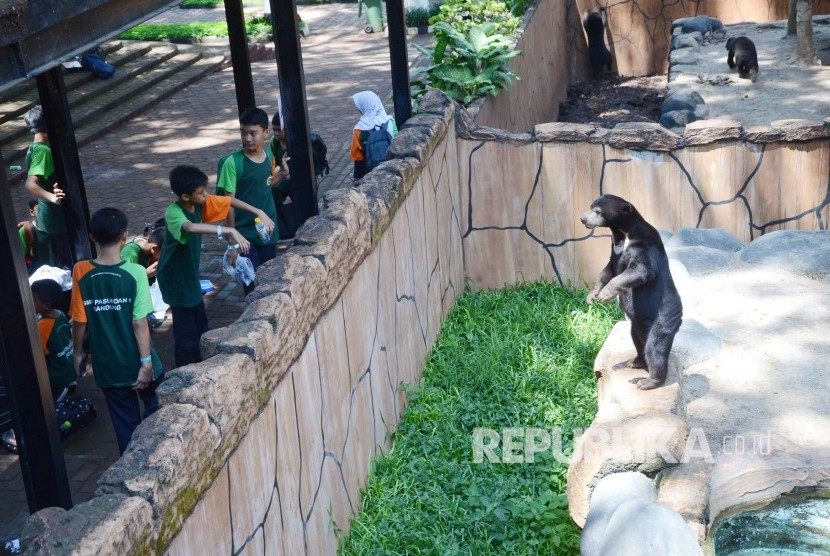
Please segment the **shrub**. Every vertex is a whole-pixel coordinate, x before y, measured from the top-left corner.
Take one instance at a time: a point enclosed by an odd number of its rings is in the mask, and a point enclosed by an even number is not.
[[[489,23],[495,25],[497,32],[508,35],[514,34],[520,22],[518,17],[512,13],[506,4],[499,0],[448,0],[440,6],[439,13],[429,20],[432,25],[442,21],[448,23],[463,33],[467,33],[471,26]]]
[[[467,106],[478,98],[490,94],[495,95],[502,89],[507,87],[517,75],[506,67],[508,60],[520,54],[520,51],[512,49],[513,41],[498,32],[494,24],[471,25],[464,34],[445,22],[438,22],[432,27],[436,38],[436,46],[431,49],[414,44],[415,48],[430,57],[431,65],[414,69],[415,74],[424,74],[425,78],[412,81],[416,98],[426,92],[427,85],[443,90],[452,98]]]
[[[434,10],[422,8],[416,8],[405,11],[405,21],[407,27],[417,27],[428,26],[431,18],[437,14],[437,7]]]

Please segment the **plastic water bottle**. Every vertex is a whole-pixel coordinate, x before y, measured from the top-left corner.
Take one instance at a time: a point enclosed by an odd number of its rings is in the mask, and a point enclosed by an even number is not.
[[[256,230],[261,239],[266,242],[270,240],[270,235],[267,231],[266,226],[258,216],[254,221]]]

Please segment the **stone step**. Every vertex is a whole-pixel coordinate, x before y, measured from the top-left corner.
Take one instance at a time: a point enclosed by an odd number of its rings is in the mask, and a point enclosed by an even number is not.
[[[84,70],[66,72],[64,79],[71,111],[92,98],[118,86],[176,55],[177,51],[176,46],[155,47],[145,44],[129,45],[119,50],[117,56],[107,57],[108,61],[118,68],[112,78],[105,80],[98,79],[91,72]],[[28,131],[23,123],[22,115],[40,101],[34,81],[31,81],[32,86],[14,99],[0,104],[0,146],[9,143],[21,135],[28,135]]]
[[[144,63],[142,72],[137,69],[129,78],[125,77],[115,87],[98,90],[95,94],[91,91],[97,84],[89,85],[70,95],[70,103],[78,146],[86,144],[151,106],[203,77],[220,69],[225,60],[223,54],[202,55],[203,50],[198,47],[160,43],[152,55],[143,56],[153,61]],[[10,143],[0,143],[6,165],[21,165],[31,139],[29,133],[15,137]],[[9,177],[14,181],[22,177],[23,171]],[[175,51],[173,56],[169,55],[171,50]]]

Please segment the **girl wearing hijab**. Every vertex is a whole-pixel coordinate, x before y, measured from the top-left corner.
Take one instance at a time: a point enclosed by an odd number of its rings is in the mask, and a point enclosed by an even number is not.
[[[368,131],[378,127],[386,130],[389,135],[390,139],[396,135],[398,131],[393,117],[387,114],[379,97],[373,91],[363,91],[353,95],[353,101],[362,115],[355,126],[351,148],[350,157],[354,162],[354,170],[353,177],[355,181],[361,179],[369,170],[366,159],[366,142],[369,135]]]

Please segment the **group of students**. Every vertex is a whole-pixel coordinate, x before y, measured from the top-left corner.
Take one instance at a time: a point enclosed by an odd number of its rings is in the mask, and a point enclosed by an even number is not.
[[[61,286],[50,280],[36,281],[31,286],[54,397],[75,386],[76,376],[83,376],[91,364],[96,385],[103,390],[121,454],[141,421],[159,408],[155,392],[165,373],[161,362],[151,345],[150,330],[154,323],[149,284],[154,278],[172,312],[175,366],[200,362],[200,338],[209,329],[199,276],[202,235],[213,234],[227,241],[227,260],[234,266],[239,255],[246,255],[255,268],[276,256],[276,207],[291,189],[285,138],[278,113],[270,121],[274,139],[268,144],[269,118],[261,108],[248,108],[239,117],[241,148],[220,160],[215,194],[208,194],[208,176],[195,166],[176,166],[169,174],[170,187],[177,199],[167,207],[164,217],[145,228],[143,236],[128,243],[126,214],[111,206],[96,211],[89,220],[89,234],[98,254],[94,259],[77,262],[72,269],[70,320],[60,309]],[[66,196],[54,179],[54,168],[41,108],[36,106],[24,118],[35,139],[27,155],[27,188],[38,200],[29,206],[37,242],[32,244],[22,235],[30,231],[21,226],[21,245],[31,265],[67,266],[71,263],[61,205]],[[365,165],[366,131],[377,128],[388,129],[390,139],[397,131],[376,94],[366,91],[353,96],[362,118],[356,127],[351,156],[355,163],[355,180],[363,176]],[[243,286],[247,295],[255,286],[254,282]],[[261,222],[266,233],[256,229]]]

